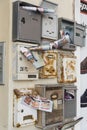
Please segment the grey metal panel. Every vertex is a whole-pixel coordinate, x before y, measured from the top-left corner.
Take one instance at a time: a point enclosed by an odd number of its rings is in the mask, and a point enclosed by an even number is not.
[[[85,41],[86,33],[86,27],[83,25],[76,23],[75,26],[75,45],[82,47],[86,46],[85,45]]]
[[[75,117],[76,115],[76,101],[77,93],[76,95],[77,91],[76,86],[72,85],[71,87],[71,85],[67,88],[68,87],[64,87],[64,92],[66,90],[70,91],[71,90],[72,91],[73,89],[74,94],[74,98],[69,100],[65,100],[64,98],[64,119],[69,119],[70,117],[70,119]]]
[[[46,14],[42,16],[42,37],[45,38],[53,39],[57,40],[58,38],[58,20],[57,15],[51,14]]]
[[[40,6],[45,9],[50,9],[54,10],[54,13],[46,13],[42,15],[42,37],[45,38],[57,40],[58,38],[58,17],[56,13],[56,10],[58,6],[58,4],[45,0],[41,2]]]
[[[64,29],[64,31],[69,33],[71,38],[71,42],[62,47],[62,49],[67,50],[74,50],[72,51],[76,50],[76,48],[74,42],[75,28],[75,22],[71,20],[64,18],[60,17],[62,18],[58,18],[58,38],[60,39],[61,38],[60,33],[61,28],[63,31]]]
[[[38,120],[36,126],[41,128],[45,128],[49,127],[58,126],[58,124],[62,123],[63,119],[63,90],[61,85],[53,84],[54,85],[50,84],[49,85],[47,84],[37,84],[36,86],[35,84],[35,89],[38,93],[39,95],[51,100],[52,95],[58,94],[58,98],[55,100],[57,100],[56,104],[57,102],[56,106],[57,104],[57,108],[52,107],[54,108],[53,109],[51,113],[47,112],[44,112],[38,111]]]
[[[51,95],[56,93],[57,94],[58,92],[58,99],[57,104],[58,106],[59,104],[58,109],[54,109],[53,107],[53,111],[50,113],[38,111],[38,120],[36,126],[42,128],[46,128],[50,127],[48,128],[55,126],[59,126],[57,125],[64,123],[62,122],[66,122],[64,121],[68,119],[70,120],[73,119],[76,115],[76,105],[77,91],[77,87],[75,85],[71,84],[64,85],[52,84],[39,84],[35,85],[35,90],[39,93],[37,94],[41,94],[39,95],[47,98],[50,99]],[[69,100],[65,100],[65,96],[64,94],[65,90],[72,92],[73,90],[74,97],[71,101],[71,99]],[[63,118],[61,121],[60,119],[63,117]]]
[[[34,7],[32,6],[36,7],[35,6],[28,3],[17,1],[13,3],[13,41],[20,41],[29,42],[36,43],[40,43],[41,37],[41,14],[37,12],[32,11],[25,9],[21,8],[24,6],[30,6]]]
[[[58,5],[58,4],[45,0],[43,0],[40,5],[40,6],[44,8],[48,8],[51,9],[56,10],[56,9]]]
[[[4,42],[0,42],[0,84],[4,84],[5,80],[5,70],[4,72],[5,66],[4,67],[5,63],[4,65],[5,58],[5,49],[4,45],[5,47]]]

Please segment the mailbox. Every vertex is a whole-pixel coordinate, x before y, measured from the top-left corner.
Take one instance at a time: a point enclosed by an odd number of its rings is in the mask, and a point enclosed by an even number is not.
[[[57,80],[58,78],[58,83],[75,83],[77,81],[76,66],[76,57],[73,52],[69,51],[58,51],[58,75]]]
[[[43,8],[50,10],[53,10],[55,12],[51,13],[46,13],[42,14],[42,38],[46,38],[56,40],[58,39],[58,17],[56,13],[57,7],[58,5],[54,3],[50,2],[46,0],[45,0],[43,1],[42,1],[40,6]]]
[[[13,2],[13,41],[29,42],[36,43],[40,43],[41,37],[41,14],[36,11],[37,12],[29,10],[25,8],[22,7],[36,7],[33,5],[25,2],[19,1],[15,1],[17,2]]]
[[[64,121],[67,120],[74,119],[72,118],[76,117],[76,108],[77,104],[76,106],[77,94],[77,87],[73,85],[69,85],[65,87],[64,88]]]
[[[85,46],[85,42],[86,32],[86,27],[83,25],[76,23],[75,26],[75,43],[77,46],[84,47]]]
[[[58,39],[58,20],[57,15],[51,14],[43,14],[42,19],[42,37],[45,38],[56,40]]]
[[[13,107],[14,113],[13,118],[14,116],[13,120],[14,118],[14,124],[13,122],[14,127],[22,127],[28,125],[35,124],[35,122],[37,119],[37,110],[36,110],[32,108],[28,105],[28,106],[24,104],[23,103],[23,99],[26,95],[31,94],[32,94],[33,89],[27,88],[23,88],[19,89],[14,89],[14,98],[13,96],[14,102],[13,101],[14,105]]]
[[[52,84],[54,85],[50,84],[52,85],[45,84],[43,85],[39,84],[35,86],[36,91],[43,97],[45,97],[53,101],[53,108],[52,112],[43,112],[38,110],[37,117],[37,122],[36,126],[42,128],[46,128],[48,126],[55,126],[59,124],[63,121],[63,91],[62,87],[57,85],[58,84]]]
[[[23,47],[28,48],[32,45],[27,44],[29,43],[24,44],[20,43],[17,43],[13,45],[13,69],[14,67],[13,72],[13,80],[37,80],[38,78],[38,71],[31,62],[26,59],[24,55],[20,52],[20,48]]]
[[[42,58],[43,58],[45,62],[45,66],[40,69],[39,72],[39,77],[42,78],[57,78],[57,58],[58,60],[57,55],[57,51],[53,50],[49,50],[51,51],[43,51],[42,54]]]
[[[61,37],[60,34],[60,30],[63,30],[65,32],[63,33],[68,33],[70,36],[70,43],[64,44],[66,45],[62,47],[62,49],[67,50],[72,50],[72,51],[76,50],[75,43],[74,44],[75,41],[74,40],[75,36],[74,38],[75,32],[75,22],[71,20],[63,18],[58,18],[58,39],[62,38]]]
[[[73,119],[76,115],[76,96],[77,98],[76,93],[77,93],[76,90],[76,86],[72,85],[66,85],[50,84],[37,84],[36,86],[35,84],[35,89],[40,95],[53,101],[53,109],[51,113],[49,112],[43,112],[39,110],[37,112],[37,121],[36,126],[42,128],[49,128],[60,125],[61,124],[64,122],[66,121],[64,120],[69,120]]]

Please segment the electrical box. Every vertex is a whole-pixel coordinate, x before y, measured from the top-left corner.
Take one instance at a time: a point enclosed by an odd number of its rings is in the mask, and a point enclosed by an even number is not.
[[[44,13],[42,16],[42,37],[45,38],[57,40],[58,38],[58,16],[56,14],[56,9],[58,5],[54,3],[44,0],[43,2],[42,0],[41,7],[48,9],[50,9],[54,10],[54,13]]]
[[[68,33],[70,36],[71,42],[66,44],[64,44],[66,45],[62,47],[62,49],[67,50],[72,50],[72,51],[76,50],[75,43],[74,44],[75,40],[74,42],[75,35],[74,37],[75,33],[75,22],[64,18],[58,18],[58,31],[59,29],[58,35],[58,39],[62,38],[61,37],[60,34],[60,30],[64,30],[64,33]]]
[[[29,94],[33,94],[32,93],[33,90],[28,88],[21,88],[23,89],[15,90],[14,91],[14,103],[13,101],[14,105],[13,107],[14,113],[13,118],[14,116],[13,120],[14,118],[13,122],[15,123],[13,123],[14,127],[22,127],[28,125],[35,124],[35,122],[37,119],[37,110],[36,110],[32,108],[28,105],[28,106],[24,104],[23,100],[25,97],[26,96]]]
[[[21,43],[17,43],[13,45],[13,69],[14,67],[13,72],[13,80],[37,80],[38,78],[38,70],[34,67],[32,63],[26,59],[24,55],[20,52],[20,48],[23,47],[28,48],[32,45],[30,45],[27,43],[23,44]]]
[[[4,84],[5,82],[5,69],[4,71],[5,67],[5,62],[4,64],[5,58],[5,43],[4,42],[0,42],[0,84]]]
[[[77,81],[76,68],[76,57],[73,52],[69,51],[58,51],[58,75],[57,80],[58,78],[58,83],[75,83]]]
[[[37,116],[38,114],[37,118],[37,122],[36,126],[42,128],[47,128],[57,126],[63,123],[67,118],[67,120],[72,119],[76,116],[76,86],[72,85],[65,85],[61,86],[63,85],[53,84],[42,84],[44,85],[40,84],[37,84],[36,86],[35,84],[35,88],[38,93],[42,96],[47,98],[53,101],[53,109],[51,113],[49,112],[43,112],[38,110],[37,113],[38,111]]]
[[[76,23],[75,28],[75,45],[82,47],[86,46],[85,45],[85,41],[86,33],[85,27],[86,28],[85,26],[80,24]]]
[[[42,78],[57,78],[57,58],[58,60],[57,55],[58,52],[54,50],[50,50],[48,51],[43,51],[42,54],[42,58],[43,58],[45,62],[45,66],[40,69],[39,72],[39,77]]]
[[[25,8],[22,7],[36,7],[33,5],[25,2],[19,1],[15,1],[17,2],[13,2],[13,41],[29,42],[36,43],[40,43],[41,39],[41,14],[36,11],[37,12],[29,10]]]

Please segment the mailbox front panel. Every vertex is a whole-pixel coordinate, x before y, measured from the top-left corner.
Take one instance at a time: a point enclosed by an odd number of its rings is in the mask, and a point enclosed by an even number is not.
[[[74,37],[75,33],[75,22],[64,18],[58,18],[58,38],[61,38],[60,31],[61,30],[65,31],[64,32],[64,33],[68,33],[70,35],[70,39],[71,39],[70,43],[68,43],[64,46],[61,48],[65,50],[70,50],[75,51],[76,49],[74,42],[75,35]]]
[[[37,81],[38,77],[38,70],[35,70],[37,69],[33,66],[35,65],[32,65],[32,63],[26,59],[24,55],[20,52],[20,48],[22,47],[29,48],[30,46],[30,45],[26,43],[27,44],[22,44],[18,43],[18,44],[13,45],[13,53],[14,51],[13,56],[13,68],[14,66],[13,75],[13,79],[16,80],[35,80],[36,79]]]
[[[26,89],[22,88],[24,89],[20,89],[18,90],[20,94],[19,98],[18,96],[15,92],[14,95],[14,116],[13,114],[14,118],[14,127],[22,127],[28,125],[34,124],[37,119],[37,110],[33,109],[28,105],[28,106],[24,104],[23,103],[23,97],[24,99],[25,95],[30,94],[32,94],[32,89],[28,89],[27,87]],[[22,92],[23,94],[24,95],[21,94]]]
[[[57,40],[58,38],[58,20],[57,15],[51,14],[44,14],[42,17],[42,37],[45,38]]]
[[[61,83],[72,83],[76,82],[77,78],[76,73],[76,55],[75,57],[74,53],[67,51],[59,51],[58,54],[58,82]]]
[[[23,6],[29,6],[33,7],[34,6],[28,3],[17,1],[13,3],[13,41],[17,41],[28,42],[36,43],[40,43],[41,37],[41,14],[33,11],[28,10],[23,8]]]
[[[74,119],[72,118],[76,117],[76,104],[77,94],[77,90],[76,86],[72,85],[71,87],[71,85],[68,87],[64,87],[64,120],[67,119]]]
[[[36,84],[35,89],[40,95],[49,99],[53,101],[53,109],[51,113],[49,112],[44,112],[38,111],[38,115],[37,119],[38,118],[36,126],[39,127],[43,128],[51,125],[55,125],[55,126],[59,124],[57,123],[61,123],[63,120],[63,91],[62,87],[54,84],[55,85],[50,84],[52,85],[45,85],[45,84],[43,85],[39,84],[41,85],[37,85]]]
[[[45,66],[40,69],[39,74],[40,78],[56,78],[57,76],[57,51],[46,51],[42,52],[42,58],[43,58],[45,62]]]
[[[75,43],[76,45],[81,47],[85,46],[85,43],[86,31],[85,29],[86,27],[77,23],[76,22],[75,29]]]

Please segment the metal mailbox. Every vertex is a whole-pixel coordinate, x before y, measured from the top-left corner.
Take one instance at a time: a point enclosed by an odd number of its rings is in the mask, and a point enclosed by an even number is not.
[[[72,120],[76,115],[76,96],[77,98],[76,92],[77,94],[76,90],[76,86],[72,85],[65,85],[51,84],[47,85],[49,84],[37,84],[36,86],[35,84],[35,89],[40,95],[53,101],[53,109],[51,113],[49,112],[47,112],[37,111],[37,121],[36,126],[42,128],[49,128],[57,126],[63,123],[67,120]]]
[[[86,33],[86,27],[83,25],[76,23],[75,26],[75,45],[82,47],[86,46],[85,45],[85,41]]]
[[[64,44],[66,45],[62,47],[62,49],[67,50],[74,50],[72,51],[76,50],[75,43],[74,45],[74,40],[75,36],[74,38],[75,32],[75,22],[68,19],[62,18],[58,18],[58,32],[59,30],[58,34],[58,38],[61,38],[60,34],[60,30],[64,30],[64,33],[68,33],[70,35],[71,41],[70,43]]]
[[[37,110],[33,109],[28,105],[28,106],[22,103],[24,101],[22,101],[25,96],[25,95],[32,94],[32,89],[26,88],[27,89],[23,88],[21,89],[16,90],[18,89],[14,89],[14,103],[13,101],[14,105],[13,107],[14,113],[13,117],[14,121],[13,119],[14,124],[13,122],[14,127],[22,127],[28,125],[35,124],[35,122],[37,119]]]
[[[28,42],[36,43],[40,43],[41,37],[41,14],[37,12],[22,8],[27,6],[30,7],[36,7],[33,5],[25,2],[19,1],[15,1],[17,2],[13,2],[13,41],[17,41]]]
[[[13,80],[37,80],[38,78],[38,70],[34,67],[30,61],[28,61],[20,51],[21,46],[22,47],[28,48],[31,46],[27,43],[25,44],[19,43],[17,43],[13,45],[13,69],[14,67],[13,72]]]
[[[46,112],[38,111],[37,115],[38,115],[37,119],[37,123],[36,126],[41,128],[45,128],[49,126],[55,126],[59,124],[63,121],[63,92],[62,87],[54,84],[55,85],[49,85],[43,84],[45,85],[40,84],[38,85],[36,85],[35,88],[38,93],[43,97],[45,97],[53,101],[53,108],[52,112]]]
[[[45,66],[40,69],[39,72],[39,77],[42,78],[56,78],[57,76],[57,58],[58,60],[57,55],[57,51],[51,50],[49,51],[43,51],[42,54],[42,58],[43,58],[45,62]]]
[[[69,51],[58,51],[58,75],[57,80],[58,78],[58,83],[73,83],[77,81],[76,68],[76,57],[73,52]]]
[[[54,3],[50,2],[46,0],[45,0],[43,1],[42,1],[40,6],[43,8],[54,10],[54,12],[52,13],[44,13],[42,16],[42,36],[43,38],[54,39],[54,40],[58,39],[58,17],[56,13],[56,10],[58,5]]]
[[[64,120],[69,120],[74,118],[75,116],[76,118],[76,108],[77,104],[76,106],[77,94],[77,87],[74,85],[69,85],[67,86],[66,86],[62,89],[64,89]]]
[[[58,20],[57,15],[51,14],[43,14],[42,19],[42,37],[45,38],[57,40],[58,38]]]

